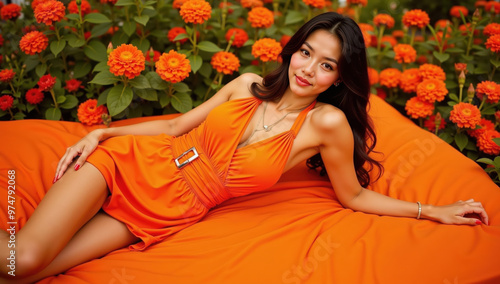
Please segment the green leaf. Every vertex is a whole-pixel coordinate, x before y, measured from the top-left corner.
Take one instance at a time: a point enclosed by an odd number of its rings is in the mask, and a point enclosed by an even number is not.
[[[53,41],[50,45],[50,49],[52,53],[53,53],[55,57],[63,50],[66,45],[66,41],[63,39],[59,41]]]
[[[66,97],[64,96],[59,96],[56,98],[56,102],[59,104],[61,104],[65,102],[66,101]]]
[[[134,34],[135,34],[136,30],[136,26],[135,22],[126,22],[124,23],[123,24],[123,30],[129,37]]]
[[[476,74],[485,74],[489,73],[489,68],[484,66],[479,66],[475,68],[473,73]]]
[[[498,157],[495,157],[493,161],[494,165],[496,168],[500,168],[500,156],[496,156]]]
[[[66,18],[71,20],[78,21],[80,20],[80,18],[78,14],[74,13],[70,14],[65,15]]]
[[[60,120],[61,116],[62,116],[61,112],[59,108],[50,108],[46,110],[45,114],[45,118],[49,120],[56,120],[56,121]]]
[[[85,45],[85,40],[77,37],[77,36],[73,34],[68,34],[70,35],[66,35],[62,38],[66,39],[67,42],[69,46],[76,48],[80,47]]]
[[[213,69],[211,65],[209,63],[205,62],[204,62],[201,67],[198,71],[198,73],[202,75],[205,78],[209,78],[211,76]]]
[[[166,90],[168,87],[168,83],[161,78],[156,72],[150,71],[152,72],[148,72],[145,76],[148,80],[152,88],[156,90]]]
[[[37,65],[35,71],[38,76],[41,77],[46,74],[47,67],[46,63],[42,63],[42,64]]]
[[[184,33],[177,35],[174,39],[174,41],[178,41],[180,40],[189,38],[189,36],[185,33]]]
[[[367,53],[368,57],[376,57],[378,54],[378,50],[376,48],[372,47],[369,47],[365,50],[367,50]]]
[[[20,120],[25,118],[26,115],[24,114],[25,113],[19,112],[15,114],[13,118],[16,120]]]
[[[86,56],[95,61],[101,62],[102,61],[107,61],[107,49],[105,45],[100,41],[96,39],[91,41],[88,45],[84,47],[84,52]]]
[[[200,68],[203,62],[201,56],[197,55],[190,55],[188,58],[190,62],[192,71],[195,75]]]
[[[465,51],[463,49],[459,48],[447,48],[446,51],[448,53],[464,53]]]
[[[161,92],[163,93],[160,93],[159,98],[159,102],[161,107],[163,108],[169,104],[170,102],[170,96],[168,96],[165,92]]]
[[[192,100],[190,96],[188,94],[184,93],[175,93],[171,98],[171,103],[174,108],[178,111],[182,113],[184,113],[192,109]]]
[[[185,83],[180,82],[175,84],[174,85],[173,87],[176,92],[183,93],[187,93],[191,91],[191,90],[187,84]]]
[[[500,61],[498,60],[490,59],[491,64],[496,68],[500,67]]]
[[[74,69],[73,70],[73,78],[78,79],[76,78],[81,78],[85,76],[90,73],[92,66],[90,62],[86,61],[78,61],[75,65]]]
[[[105,105],[107,101],[107,97],[109,93],[109,92],[112,88],[111,87],[107,89],[99,95],[97,103],[98,106],[103,105]]]
[[[468,142],[468,138],[467,135],[461,132],[455,135],[454,140],[457,146],[459,147],[460,151],[462,151],[464,149]]]
[[[305,16],[303,12],[292,10],[288,10],[288,12],[285,18],[285,21],[284,26],[289,25],[301,22],[303,22],[305,18]]]
[[[215,44],[211,42],[207,41],[203,41],[199,43],[198,44],[198,48],[201,50],[208,52],[218,52],[223,50]]]
[[[453,138],[451,135],[445,132],[443,132],[438,135],[439,137],[440,138],[447,143],[450,144],[452,143],[454,139]]]
[[[395,52],[392,50],[387,51],[384,55],[386,57],[390,58],[394,58],[395,56]]]
[[[91,31],[91,38],[97,38],[107,33],[108,31],[112,26],[112,24],[110,23],[103,23],[105,24],[100,24],[93,27]]]
[[[128,6],[135,5],[135,1],[133,0],[118,0],[115,5],[116,6]]]
[[[91,83],[101,85],[108,85],[113,84],[121,80],[120,79],[114,75],[108,70],[104,70],[96,74],[92,81],[88,82]]]
[[[492,139],[494,143],[496,143],[499,147],[500,145],[500,138],[494,138]]]
[[[143,75],[140,75],[129,81],[130,85],[135,88],[140,89],[144,89],[151,88],[151,86],[147,78]]]
[[[135,92],[139,97],[145,100],[152,101],[158,101],[158,95],[156,90],[152,89],[136,89]]]
[[[456,102],[458,103],[459,101],[459,99],[457,95],[453,93],[450,93],[449,95],[450,99],[451,99]]]
[[[84,16],[84,22],[87,22],[97,24],[107,23],[111,23],[111,21],[106,15],[99,13],[91,13]]]
[[[61,108],[66,109],[71,109],[77,106],[79,101],[78,100],[75,95],[67,95],[66,98],[65,102],[60,105]]]
[[[490,165],[494,165],[493,160],[492,160],[488,158],[481,158],[475,161],[477,162],[484,163]]]
[[[433,52],[434,57],[440,61],[442,63],[446,61],[450,58],[450,55],[446,53],[440,53],[436,51]]]
[[[129,106],[132,101],[133,97],[133,92],[131,88],[122,84],[119,84],[113,87],[112,87],[107,97],[107,106],[109,110],[111,116],[115,116],[124,110]]]
[[[146,15],[143,15],[139,16],[134,16],[134,20],[138,23],[144,26],[146,26],[147,22],[149,21],[150,17]]]
[[[131,44],[135,46],[144,53],[148,51],[149,50],[151,45],[150,46],[150,41],[147,39],[142,39],[142,40],[138,38],[134,38],[131,43]]]

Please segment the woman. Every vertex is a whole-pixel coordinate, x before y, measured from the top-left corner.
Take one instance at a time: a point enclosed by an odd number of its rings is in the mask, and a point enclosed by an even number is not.
[[[469,213],[479,214],[484,224],[489,220],[481,203],[470,200],[445,206],[424,205],[393,199],[363,188],[370,183],[369,168],[381,166],[368,156],[376,141],[366,110],[369,92],[365,50],[362,34],[354,21],[335,13],[325,13],[314,18],[298,30],[282,52],[283,64],[264,79],[254,74],[244,74],[229,83],[208,101],[176,119],[147,122],[131,126],[95,130],[67,150],[58,165],[53,186],[25,225],[16,235],[17,251],[16,281],[21,276],[30,281],[62,272],[73,266],[129,245],[131,249],[141,250],[198,221],[213,207],[232,197],[244,195],[266,189],[275,183],[282,173],[309,158],[308,165],[327,173],[339,199],[346,208],[375,214],[430,219],[449,224],[480,224],[481,220],[465,217]],[[0,257],[4,262],[9,251],[3,246]],[[4,275],[6,265],[1,264]],[[7,240],[7,233],[0,237]]]

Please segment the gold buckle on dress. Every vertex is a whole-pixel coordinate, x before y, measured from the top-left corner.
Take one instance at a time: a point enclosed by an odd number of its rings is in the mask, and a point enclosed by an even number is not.
[[[179,169],[183,167],[188,164],[194,160],[199,157],[198,153],[195,148],[194,146],[183,153],[178,157],[174,160],[176,165]],[[191,151],[193,152],[193,156],[192,156],[183,162],[181,163],[179,163],[179,159],[180,159]]]

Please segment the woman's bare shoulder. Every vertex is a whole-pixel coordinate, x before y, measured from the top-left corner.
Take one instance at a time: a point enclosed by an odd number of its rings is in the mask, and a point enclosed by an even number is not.
[[[262,77],[256,74],[252,73],[244,73],[239,76],[229,83],[230,84],[232,85],[233,91],[230,99],[237,99],[244,98],[252,96],[252,93],[250,92],[250,88],[253,83],[261,83],[263,79]]]
[[[343,111],[340,109],[332,105],[318,102],[314,112],[311,118],[311,122],[314,127],[318,130],[322,132],[329,132],[337,130],[344,127],[349,127],[347,119]]]

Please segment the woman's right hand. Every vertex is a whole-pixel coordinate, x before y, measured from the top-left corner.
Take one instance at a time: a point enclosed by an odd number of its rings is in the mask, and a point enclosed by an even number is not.
[[[75,144],[72,146],[68,147],[64,155],[61,159],[58,164],[53,182],[55,182],[60,179],[74,159],[79,156],[76,162],[74,167],[75,171],[79,169],[85,162],[87,158],[95,149],[98,145],[101,139],[102,135],[102,129],[98,129],[92,131]]]

